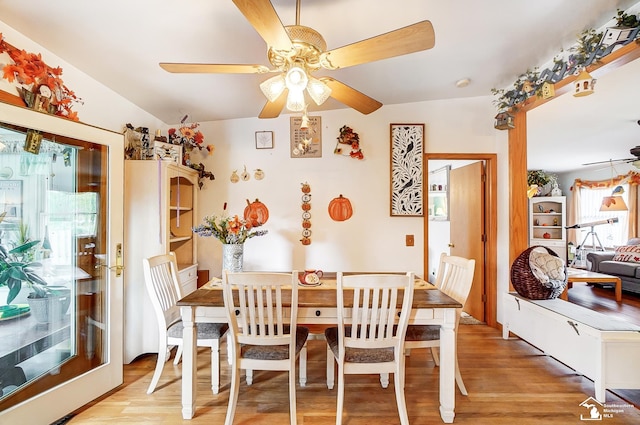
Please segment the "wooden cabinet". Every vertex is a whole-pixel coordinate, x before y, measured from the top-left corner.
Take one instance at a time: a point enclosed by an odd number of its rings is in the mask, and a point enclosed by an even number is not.
[[[178,277],[181,283],[183,296],[197,289],[197,244],[192,229],[198,219],[197,210],[198,190],[198,175],[196,171],[170,161],[154,161],[126,160],[125,165],[125,298],[125,317],[124,362],[129,363],[143,353],[158,353],[158,340],[156,319],[145,286],[142,265],[143,258],[170,252],[175,252],[178,263]]]
[[[558,197],[534,197],[529,200],[529,246],[541,245],[551,249],[561,258],[566,262],[567,261],[566,228],[566,199],[563,195]]]

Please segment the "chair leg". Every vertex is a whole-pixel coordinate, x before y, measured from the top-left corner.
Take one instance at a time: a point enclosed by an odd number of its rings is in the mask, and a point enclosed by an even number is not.
[[[327,344],[326,361],[326,380],[328,389],[333,389],[335,381],[335,361],[333,353],[330,347]]]
[[[380,379],[381,385],[383,388],[387,388],[389,384],[389,373],[380,373]]]
[[[232,371],[230,386],[229,402],[225,421],[225,425],[232,425],[235,414],[238,398],[240,378],[239,368],[237,364],[233,364]]]
[[[457,356],[456,357],[455,372],[455,376],[456,382],[460,390],[461,394],[465,395],[467,397],[468,393],[461,376],[458,363]]]
[[[183,350],[183,346],[181,342],[177,347],[176,353],[173,364],[175,365],[179,364],[182,354]]]
[[[296,425],[297,421],[296,404],[296,390],[295,367],[295,358],[291,362],[289,373],[289,381],[290,415],[290,425]]]
[[[344,402],[344,383],[345,379],[344,370],[342,366],[338,364],[338,391],[337,398],[336,421],[336,425],[341,425],[342,421]]]
[[[439,357],[438,348],[436,347],[431,347],[430,350],[436,366],[439,366]]]
[[[216,339],[212,341],[211,352],[211,376],[212,394],[219,394],[220,380],[220,340]]]
[[[228,364],[231,365],[232,365],[232,348],[231,350],[232,342],[231,331],[227,332],[227,348]]]
[[[306,341],[299,354],[299,381],[301,387],[305,387],[307,380],[307,344]]]
[[[147,391],[147,394],[151,394],[153,393],[161,375],[164,367],[164,365],[168,358],[167,353],[167,347],[161,346],[160,348],[159,346],[157,361],[154,373],[150,384]]]
[[[394,377],[395,392],[396,398],[398,411],[400,419],[401,425],[408,425],[409,422],[406,403],[404,389],[404,379],[402,371],[399,368],[404,366],[401,363],[396,371],[395,370]]]

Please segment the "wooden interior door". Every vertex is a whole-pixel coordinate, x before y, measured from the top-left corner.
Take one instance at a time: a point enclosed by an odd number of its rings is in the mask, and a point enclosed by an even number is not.
[[[484,161],[479,161],[450,171],[450,254],[466,258],[472,258],[476,260],[474,278],[470,294],[463,310],[478,320],[485,321],[485,306],[486,300],[485,277],[485,182]]]

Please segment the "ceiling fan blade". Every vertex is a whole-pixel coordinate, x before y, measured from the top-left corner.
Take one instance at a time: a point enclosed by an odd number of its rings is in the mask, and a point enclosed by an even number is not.
[[[323,66],[328,69],[334,69],[347,67],[430,49],[435,45],[435,35],[431,21],[426,20],[390,32],[322,53],[320,59]]]
[[[273,102],[268,101],[263,108],[258,117],[261,118],[277,118],[284,107],[286,103],[288,94],[288,89],[285,89],[277,99]]]
[[[293,45],[284,27],[273,6],[269,0],[232,0],[236,6],[258,33],[265,41],[269,47],[277,50],[288,51],[292,49]]]
[[[188,63],[159,63],[160,67],[169,72],[176,73],[228,73],[261,74],[270,72],[271,70],[267,67],[263,65],[241,64],[210,64]]]
[[[360,92],[341,82],[330,77],[322,77],[321,80],[330,87],[332,91],[331,96],[342,103],[364,114],[368,114],[380,108],[383,104],[376,100]]]
[[[634,157],[634,158],[613,159],[604,161],[600,161],[581,164],[584,166],[594,165],[601,164],[610,164],[617,163],[632,162],[639,159]]]

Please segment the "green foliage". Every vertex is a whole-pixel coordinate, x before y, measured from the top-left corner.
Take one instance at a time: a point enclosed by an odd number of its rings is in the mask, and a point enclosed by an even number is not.
[[[551,181],[551,176],[546,173],[542,170],[530,170],[527,174],[527,182],[529,186],[534,184],[540,187],[544,186]]]
[[[35,268],[41,267],[41,263],[32,261],[35,250],[41,241],[30,241],[9,250],[4,246],[0,246],[0,286],[6,286],[10,289],[7,298],[7,304],[11,303],[21,290],[23,282],[29,285],[33,292],[33,296],[39,298],[45,297],[48,293],[47,282],[40,277],[35,271]]]
[[[636,15],[629,15],[625,13],[626,12],[619,9],[617,11],[617,15],[612,18],[616,20],[616,26],[621,27],[629,27],[634,28],[640,26],[640,21]]]

